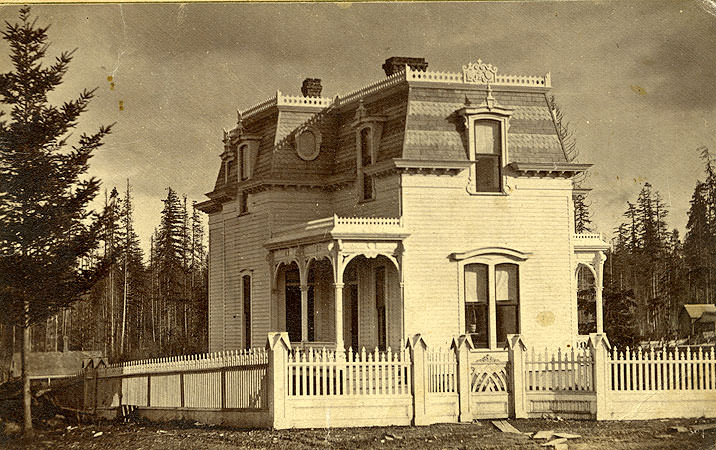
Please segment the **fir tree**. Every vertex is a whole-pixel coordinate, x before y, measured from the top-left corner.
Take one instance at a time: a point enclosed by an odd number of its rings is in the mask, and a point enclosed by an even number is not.
[[[97,270],[83,270],[79,263],[97,246],[100,237],[101,221],[86,208],[99,191],[99,180],[84,176],[88,169],[88,161],[110,131],[110,127],[103,127],[95,134],[82,134],[71,148],[67,148],[70,133],[93,97],[93,91],[84,91],[74,100],[67,101],[59,107],[48,103],[47,94],[61,84],[72,59],[72,52],[64,52],[50,65],[43,64],[47,48],[47,27],[36,27],[30,16],[30,8],[24,7],[19,12],[20,23],[6,24],[2,37],[8,42],[13,70],[0,74],[0,101],[10,114],[0,117],[0,305],[3,320],[23,328],[23,381],[25,428],[27,435],[32,433],[29,378],[26,370],[29,345],[29,327],[75,301],[90,288]]]

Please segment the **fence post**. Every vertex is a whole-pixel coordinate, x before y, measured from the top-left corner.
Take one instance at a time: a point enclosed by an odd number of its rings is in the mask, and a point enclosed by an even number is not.
[[[527,418],[526,397],[525,370],[525,354],[527,349],[523,339],[520,334],[508,334],[507,339],[508,354],[511,370],[512,388],[514,411],[514,415],[516,419]]]
[[[425,382],[426,372],[426,355],[427,345],[421,334],[417,334],[408,340],[407,345],[409,349],[413,367],[412,374],[414,415],[413,416],[413,425],[427,425],[430,423],[427,416],[426,405],[427,386]]]
[[[610,383],[611,373],[610,375],[609,343],[606,334],[593,333],[589,335],[589,345],[593,360],[593,368],[594,387],[596,398],[596,420],[604,420],[608,419],[608,411],[607,407],[608,393],[611,388]]]
[[[469,354],[473,346],[470,338],[464,334],[453,338],[451,348],[455,353],[457,364],[457,382],[458,396],[459,414],[458,418],[459,422],[472,422],[473,416],[470,410],[470,396],[471,386],[469,362]]]
[[[94,405],[94,401],[91,398],[91,394],[93,391],[93,379],[94,365],[91,360],[84,368],[83,381],[83,388],[84,392],[83,401],[83,410],[88,412],[90,405]]]
[[[268,336],[266,347],[268,354],[268,368],[267,372],[268,388],[268,406],[272,419],[273,429],[285,429],[290,427],[290,421],[286,411],[287,360],[288,354],[291,348],[290,340],[287,332],[270,332]]]

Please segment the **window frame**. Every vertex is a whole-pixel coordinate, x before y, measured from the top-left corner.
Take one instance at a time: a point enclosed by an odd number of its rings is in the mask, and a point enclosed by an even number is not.
[[[238,193],[239,213],[240,216],[249,214],[249,194],[246,190],[242,190],[242,191]]]
[[[503,108],[496,106],[490,107],[482,106],[477,108],[465,107],[457,112],[463,117],[465,130],[467,134],[468,150],[468,160],[472,162],[469,169],[469,177],[467,187],[467,191],[473,195],[506,195],[506,183],[505,168],[509,159],[508,136],[509,126],[509,122],[514,110]],[[498,191],[482,191],[477,189],[477,161],[478,155],[484,155],[486,158],[488,154],[477,154],[475,140],[475,127],[477,122],[483,120],[490,120],[498,122],[500,125],[501,152],[498,165],[499,172],[498,176],[500,185]]]
[[[253,320],[252,316],[253,302],[253,271],[241,271],[241,285],[242,323],[242,343],[244,348],[247,349],[251,348],[252,342]],[[246,294],[246,280],[248,277],[248,313],[246,310],[247,303]]]
[[[374,200],[376,196],[375,181],[374,176],[365,173],[365,168],[375,163],[376,157],[376,139],[375,137],[376,131],[374,123],[361,124],[356,131],[356,150],[357,172],[357,180],[358,202],[368,202]],[[366,143],[369,155],[370,162],[364,165],[363,144]],[[370,181],[371,191],[370,196],[366,196],[365,184],[366,178]],[[368,130],[364,139],[364,131]]]
[[[517,323],[518,333],[524,329],[522,316],[524,297],[523,293],[524,265],[530,254],[510,249],[498,247],[487,247],[463,253],[455,253],[451,255],[452,259],[457,262],[458,282],[459,314],[458,313],[460,334],[469,334],[467,330],[466,315],[465,281],[465,267],[474,264],[482,264],[487,266],[487,304],[487,322],[488,332],[487,347],[479,349],[486,350],[499,350],[497,339],[497,309],[495,268],[501,264],[513,264],[517,266]]]

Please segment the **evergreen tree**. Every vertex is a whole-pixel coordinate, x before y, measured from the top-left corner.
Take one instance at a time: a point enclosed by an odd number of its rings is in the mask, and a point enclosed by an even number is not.
[[[122,240],[122,252],[120,261],[123,283],[122,291],[123,301],[120,342],[120,354],[124,357],[127,345],[133,342],[138,348],[142,329],[140,319],[142,300],[144,289],[144,276],[143,257],[138,238],[134,228],[134,216],[130,184],[128,180],[120,214],[121,218]],[[126,336],[128,323],[132,323],[136,326],[130,328],[137,334],[132,340]]]
[[[92,286],[96,270],[84,270],[79,263],[99,244],[101,221],[86,208],[99,191],[99,181],[94,178],[85,179],[89,159],[111,129],[103,126],[96,134],[82,134],[71,149],[67,148],[70,130],[74,128],[80,115],[87,110],[94,91],[83,91],[77,99],[68,101],[59,107],[48,103],[47,94],[60,85],[72,59],[72,52],[63,52],[50,66],[42,65],[47,49],[47,27],[36,27],[30,16],[30,8],[20,9],[19,23],[7,24],[2,36],[10,46],[11,71],[0,74],[0,101],[10,114],[0,116],[0,308],[3,312],[2,320],[23,328],[23,381],[25,428],[27,435],[32,433],[30,385],[26,367],[30,341],[29,327],[75,301]]]
[[[574,196],[575,232],[580,233],[588,232],[592,231],[591,226],[591,214],[589,210],[589,205],[586,200],[586,194],[579,194]]]
[[[161,306],[160,311],[165,313],[164,323],[159,327],[167,346],[165,350],[171,354],[178,353],[184,344],[182,320],[181,313],[185,299],[184,281],[185,283],[184,268],[185,253],[184,248],[185,241],[184,236],[185,220],[182,204],[176,192],[170,187],[164,203],[156,243],[157,272],[158,276],[158,294]]]

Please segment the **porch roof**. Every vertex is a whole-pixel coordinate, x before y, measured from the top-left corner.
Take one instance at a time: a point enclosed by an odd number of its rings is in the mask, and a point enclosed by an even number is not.
[[[330,217],[309,221],[280,228],[273,232],[271,237],[264,246],[270,250],[289,247],[299,244],[307,244],[338,239],[389,241],[401,240],[410,235],[405,230],[401,218],[367,217],[340,217],[336,215]]]
[[[573,235],[574,249],[576,251],[590,252],[597,251],[605,251],[610,248],[610,245],[603,239],[601,234],[597,233],[576,233]]]

